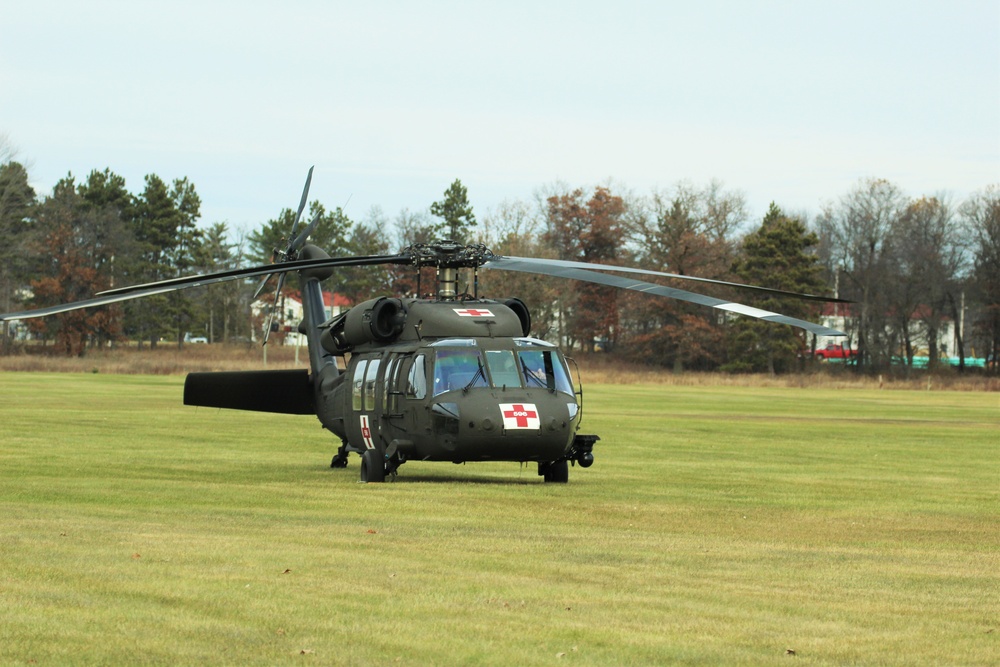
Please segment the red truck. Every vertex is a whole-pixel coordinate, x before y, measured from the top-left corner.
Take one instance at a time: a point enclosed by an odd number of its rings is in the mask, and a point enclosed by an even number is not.
[[[815,350],[815,358],[821,361],[832,359],[849,359],[857,355],[857,351],[843,346],[843,345],[830,343],[826,347]]]

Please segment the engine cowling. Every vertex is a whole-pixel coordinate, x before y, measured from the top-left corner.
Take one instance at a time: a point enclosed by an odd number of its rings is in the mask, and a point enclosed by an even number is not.
[[[518,318],[520,322],[523,336],[528,336],[531,329],[531,317],[530,312],[526,304],[519,298],[513,297],[504,301],[504,305],[511,309]]]
[[[321,336],[321,343],[328,352],[339,354],[350,350],[357,346],[373,342],[387,343],[396,339],[403,330],[406,322],[407,311],[402,301],[397,298],[379,297],[354,306],[341,317],[334,320]]]

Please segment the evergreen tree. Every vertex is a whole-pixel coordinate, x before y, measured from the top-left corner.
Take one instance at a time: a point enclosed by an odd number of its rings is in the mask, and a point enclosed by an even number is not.
[[[196,314],[196,324],[192,326],[192,331],[204,332],[209,342],[228,342],[234,330],[235,321],[242,316],[241,304],[249,300],[247,293],[251,288],[243,280],[233,280],[190,290],[192,298],[198,306]],[[241,253],[237,251],[237,244],[230,242],[228,225],[224,221],[212,225],[204,231],[195,258],[195,271],[199,273],[214,273],[238,268],[242,260]]]
[[[808,231],[802,221],[784,215],[779,207],[772,203],[759,228],[744,239],[740,254],[732,270],[743,282],[786,291],[817,294],[825,290],[818,261],[810,251],[820,241],[815,234]],[[751,318],[738,318],[728,331],[730,360],[723,369],[738,372],[786,372],[795,368],[797,358],[807,347],[803,332],[793,327],[779,326]],[[769,296],[755,296],[747,299],[748,305],[794,317],[807,318],[814,314],[815,307],[802,300]]]
[[[19,290],[27,285],[30,279],[31,262],[26,247],[32,227],[32,220],[36,206],[36,194],[29,184],[27,170],[18,162],[7,162],[0,165],[0,246],[0,312],[9,312],[18,301],[17,297]],[[10,342],[6,322],[0,331],[0,348],[6,349]]]
[[[133,198],[126,188],[125,179],[106,168],[103,172],[92,170],[85,182],[80,184],[77,188],[78,193],[86,204],[93,208],[114,211],[122,220],[129,220],[134,214],[134,203]]]
[[[193,185],[185,178],[175,180],[171,188],[155,174],[146,175],[146,186],[142,194],[134,198],[134,214],[131,219],[131,225],[140,251],[128,268],[130,282],[140,283],[166,279],[190,272],[201,235],[195,224],[200,214],[200,200]],[[190,297],[178,292],[129,302],[126,307],[129,332],[140,340],[147,339],[153,347],[159,338],[172,330],[180,343],[192,316]]]
[[[457,178],[445,192],[442,200],[431,204],[430,209],[431,214],[442,219],[441,223],[434,225],[433,230],[438,236],[445,234],[449,240],[453,240],[460,243],[466,243],[472,228],[476,226],[476,222],[472,207],[468,200],[467,188]]]
[[[110,287],[122,286],[130,277],[125,274],[138,251],[132,222],[135,212],[134,197],[127,191],[124,178],[106,169],[102,172],[93,169],[85,181],[76,187],[81,211],[92,215],[94,223],[89,238],[99,270],[106,275]]]

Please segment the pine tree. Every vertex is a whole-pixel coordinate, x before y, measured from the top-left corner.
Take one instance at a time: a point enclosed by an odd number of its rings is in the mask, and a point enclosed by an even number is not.
[[[734,274],[747,283],[786,291],[817,294],[826,290],[821,277],[821,266],[810,250],[820,242],[815,234],[808,231],[800,220],[786,216],[776,204],[772,203],[759,228],[744,239],[740,254],[733,267]],[[767,372],[772,374],[794,370],[797,359],[807,348],[804,332],[792,327],[777,325],[750,318],[739,318],[729,329],[729,362],[722,368],[737,372]],[[747,305],[800,318],[808,318],[816,308],[806,301],[768,296],[757,296],[746,299]]]
[[[461,243],[465,243],[472,228],[476,226],[476,222],[472,207],[468,200],[467,188],[457,178],[444,193],[444,199],[433,203],[430,208],[431,214],[442,219],[442,222],[434,226],[435,233],[439,235],[446,234],[448,239]]]
[[[196,227],[196,221],[200,215],[200,200],[193,185],[186,178],[175,179],[172,189],[154,173],[146,176],[146,187],[142,194],[135,198],[131,226],[140,250],[129,266],[130,282],[139,283],[161,280],[190,272],[195,262],[194,257],[202,235]],[[192,315],[190,297],[176,292],[130,302],[126,306],[129,331],[140,339],[148,339],[153,347],[159,338],[172,329],[180,343]]]
[[[0,245],[0,312],[9,312],[18,301],[19,292],[29,281],[31,263],[26,247],[32,227],[32,219],[36,208],[35,193],[29,184],[27,170],[17,162],[0,163],[0,239],[4,239]],[[0,348],[6,350],[9,343],[8,324],[4,323],[0,330]]]

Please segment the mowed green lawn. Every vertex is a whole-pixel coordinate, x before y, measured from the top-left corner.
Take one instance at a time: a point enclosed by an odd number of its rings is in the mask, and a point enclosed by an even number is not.
[[[987,393],[677,387],[648,385],[586,387],[583,430],[601,435],[592,469],[571,468],[569,485],[542,485],[533,465],[407,463],[395,483],[360,485],[356,456],[346,471],[327,467],[337,443],[311,418],[221,411],[181,406],[182,377],[3,373],[0,387],[0,665],[22,664],[375,664],[996,665],[1000,652],[1000,395]]]

